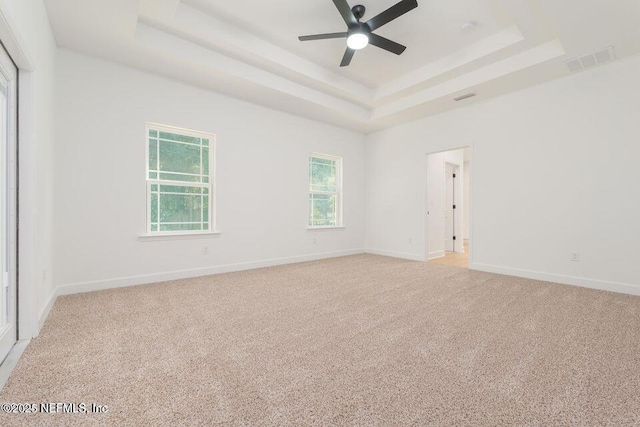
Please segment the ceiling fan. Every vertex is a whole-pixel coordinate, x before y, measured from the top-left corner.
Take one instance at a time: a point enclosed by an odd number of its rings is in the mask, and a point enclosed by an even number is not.
[[[340,66],[344,67],[349,65],[356,51],[362,49],[370,44],[399,55],[405,51],[406,47],[390,40],[373,33],[377,29],[417,7],[418,5],[417,0],[403,0],[364,23],[360,23],[360,19],[364,16],[366,9],[364,5],[357,5],[352,8],[350,8],[346,0],[333,0],[333,2],[342,16],[348,27],[348,32],[333,33],[303,36],[298,37],[300,41],[306,41],[341,38],[347,38],[347,48]]]

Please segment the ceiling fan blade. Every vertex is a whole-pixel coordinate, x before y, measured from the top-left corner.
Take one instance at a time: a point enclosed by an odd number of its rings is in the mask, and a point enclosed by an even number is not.
[[[349,35],[346,31],[342,33],[332,33],[313,35],[304,36],[300,36],[298,37],[300,41],[305,41],[322,40],[326,39],[345,38]]]
[[[358,24],[358,21],[354,15],[349,5],[346,0],[332,0],[339,11],[348,27]]]
[[[367,21],[366,23],[372,31],[376,30],[384,25],[410,11],[418,6],[417,0],[403,0],[398,3],[385,11]]]
[[[349,65],[355,53],[355,49],[348,48],[347,49],[342,60],[340,67],[344,67]]]
[[[398,55],[402,54],[406,50],[406,46],[404,46],[395,42],[375,34],[369,34],[369,43],[373,45]]]

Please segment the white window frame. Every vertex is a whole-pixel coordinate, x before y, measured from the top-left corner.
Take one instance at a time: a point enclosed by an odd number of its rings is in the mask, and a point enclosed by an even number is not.
[[[216,186],[216,135],[214,134],[165,125],[149,122],[147,122],[145,128],[145,169],[146,173],[145,177],[146,185],[146,236],[151,237],[214,235],[221,234],[217,231],[216,224],[217,217],[216,212],[216,199],[217,195]],[[209,183],[201,183],[165,180],[159,179],[151,179],[149,165],[149,147],[150,131],[158,131],[158,137],[160,132],[165,132],[200,138],[209,139]],[[209,230],[190,230],[160,231],[158,226],[158,231],[151,231],[151,185],[164,185],[203,188],[209,189]]]
[[[343,221],[343,168],[343,158],[339,156],[326,154],[317,152],[313,152],[309,154],[307,161],[309,169],[308,174],[308,181],[309,195],[315,194],[334,195],[336,196],[336,224],[320,226],[310,224],[309,220],[311,216],[310,206],[307,218],[308,229],[311,230],[344,228]],[[337,185],[336,192],[320,191],[311,190],[311,184],[312,172],[310,162],[311,157],[319,158],[336,162],[336,181]]]

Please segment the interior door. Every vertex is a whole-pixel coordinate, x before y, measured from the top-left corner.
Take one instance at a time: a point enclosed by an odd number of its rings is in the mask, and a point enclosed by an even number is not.
[[[7,355],[17,341],[17,224],[16,220],[17,210],[17,69],[4,48],[0,45],[0,277],[0,362],[4,360]]]
[[[445,250],[451,252],[455,252],[455,243],[454,239],[455,233],[455,212],[454,208],[455,200],[455,180],[456,166],[452,164],[446,163],[445,166],[445,201],[444,205],[445,219]]]

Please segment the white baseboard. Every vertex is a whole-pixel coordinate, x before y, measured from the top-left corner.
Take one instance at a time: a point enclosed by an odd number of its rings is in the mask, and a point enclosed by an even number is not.
[[[505,275],[520,277],[542,281],[551,282],[613,292],[635,295],[640,296],[640,285],[636,285],[617,282],[611,282],[593,279],[542,272],[489,265],[480,263],[471,263],[469,267],[472,270],[476,270]]]
[[[21,340],[16,343],[4,360],[0,364],[0,392],[8,380],[13,370],[30,342],[30,340]]]
[[[57,299],[57,293],[55,290],[50,297],[47,303],[41,310],[38,316],[38,326],[37,333],[38,335],[43,326],[49,314]]]
[[[430,252],[428,256],[428,259],[431,260],[445,257],[446,253],[446,251],[444,250],[440,250],[438,251]]]
[[[265,260],[261,261],[232,264],[194,269],[133,276],[87,282],[62,285],[57,287],[57,295],[67,295],[109,289],[175,280],[233,272],[281,265],[339,257],[360,254],[366,252],[362,249],[347,250],[290,257]]]
[[[385,256],[404,259],[415,261],[424,261],[423,255],[419,255],[415,254],[398,252],[389,251],[385,250],[369,248],[365,250],[366,253]]]

